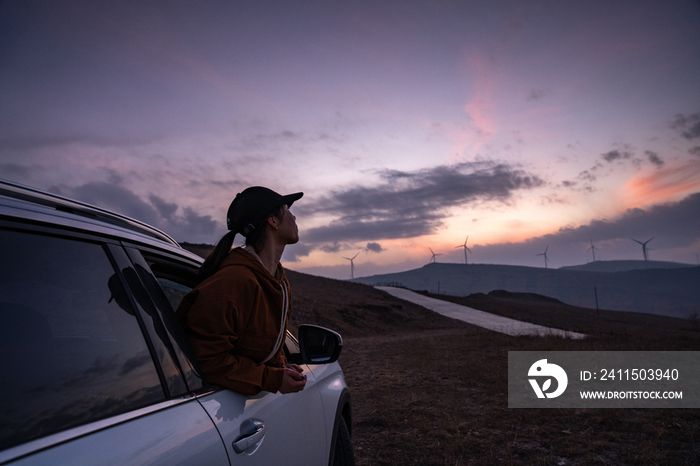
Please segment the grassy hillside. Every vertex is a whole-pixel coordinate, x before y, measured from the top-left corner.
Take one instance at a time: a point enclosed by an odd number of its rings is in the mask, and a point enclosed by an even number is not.
[[[397,299],[368,285],[314,276],[291,271],[286,272],[292,288],[292,301],[293,309],[290,321],[290,327],[295,330],[300,323],[313,323],[331,328],[348,337],[355,337],[392,334],[419,329],[432,329],[460,327],[469,325],[456,322],[412,303]]]

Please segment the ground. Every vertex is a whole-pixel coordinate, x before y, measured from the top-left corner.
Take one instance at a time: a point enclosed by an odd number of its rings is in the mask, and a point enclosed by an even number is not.
[[[700,412],[692,409],[508,409],[507,404],[507,351],[575,351],[630,350],[700,351],[700,327],[697,315],[686,320],[646,314],[577,308],[546,297],[502,291],[463,297],[433,296],[524,321],[588,334],[585,340],[570,340],[553,337],[510,337],[452,320],[364,285],[288,271],[293,290],[291,328],[294,332],[299,323],[313,323],[338,330],[345,339],[340,361],[353,397],[353,436],[357,465],[693,465],[700,464]]]
[[[641,314],[574,308],[544,297],[501,292],[454,299],[468,304],[472,307],[544,325],[585,333],[590,336],[582,341],[548,337],[510,337],[448,319],[364,285],[289,272],[293,293],[293,328],[300,323],[314,323],[336,329],[344,335],[345,345],[340,359],[353,399],[353,438],[358,465],[414,464],[419,465],[653,465],[700,464],[700,413],[691,409],[511,409],[507,407],[507,351],[603,350],[700,350],[700,334],[696,321]]]

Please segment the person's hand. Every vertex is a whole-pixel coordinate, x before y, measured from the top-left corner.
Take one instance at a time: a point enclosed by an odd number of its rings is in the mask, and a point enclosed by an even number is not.
[[[299,392],[305,387],[306,380],[306,376],[302,375],[303,369],[299,366],[295,364],[290,364],[284,367],[282,384],[279,390],[279,392],[283,394]]]

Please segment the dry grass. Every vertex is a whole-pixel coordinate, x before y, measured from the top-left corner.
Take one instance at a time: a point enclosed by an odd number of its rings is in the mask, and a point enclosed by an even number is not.
[[[318,323],[339,330],[346,339],[341,361],[353,399],[353,435],[358,465],[416,464],[421,465],[669,465],[700,464],[700,416],[695,410],[639,409],[508,409],[507,404],[507,351],[590,350],[700,350],[700,332],[691,330],[687,321],[656,316],[577,309],[536,296],[476,296],[470,305],[532,322],[589,333],[586,340],[569,340],[553,337],[511,337],[487,331],[443,317],[363,285],[292,273],[288,274],[294,291],[294,325],[300,322]]]
[[[346,343],[340,359],[353,399],[353,437],[358,465],[695,465],[700,464],[700,413],[691,409],[508,409],[507,404],[507,351],[618,350],[700,350],[699,318],[684,320],[644,314],[575,308],[541,296],[497,292],[460,298],[436,296],[490,312],[547,326],[586,333],[589,337],[583,340],[569,340],[553,337],[509,337],[446,318],[363,285],[288,272],[293,291],[292,330],[300,323],[313,323],[334,328],[343,334]]]
[[[591,464],[697,464],[700,459],[700,417],[694,410],[570,409],[508,409],[507,404],[507,351],[531,350],[600,350],[608,347],[609,337],[595,338],[584,342],[551,338],[511,337],[486,332],[433,330],[386,338],[357,338],[348,340],[342,362],[353,395],[355,423],[354,435],[358,464],[450,464],[509,464],[513,465],[552,464],[580,465]],[[610,349],[639,348],[639,339],[616,339]],[[659,341],[653,340],[641,348],[651,349],[659,347]]]

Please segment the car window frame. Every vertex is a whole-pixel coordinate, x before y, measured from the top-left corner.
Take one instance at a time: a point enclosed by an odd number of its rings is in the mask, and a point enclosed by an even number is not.
[[[155,305],[152,297],[129,253],[121,243],[115,245],[111,244],[107,246],[114,261],[115,269],[119,269],[119,275],[132,306],[136,311],[137,318],[154,360],[161,379],[161,383],[165,391],[166,400],[183,395],[190,391],[177,358],[176,352],[160,312]],[[171,375],[166,377],[166,370]],[[136,299],[137,294],[142,299]]]
[[[175,314],[176,309],[173,309],[161,286],[157,281],[157,275],[152,268],[152,263],[154,259],[182,268],[190,269],[191,274],[200,264],[189,258],[176,255],[169,251],[123,242],[123,246],[133,263],[139,263],[146,266],[138,270],[143,274],[148,274],[150,278],[142,276],[142,282],[155,282],[157,289],[148,286],[150,295],[167,329],[181,371],[190,391],[196,393],[204,391],[211,392],[213,387],[205,382],[202,377],[198,362],[190,346],[183,329]]]

